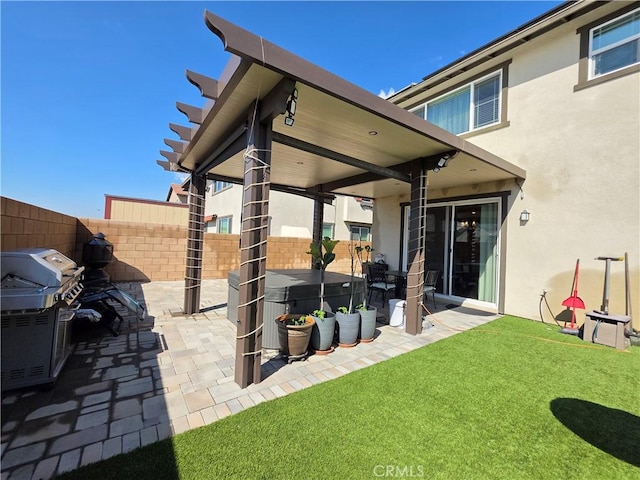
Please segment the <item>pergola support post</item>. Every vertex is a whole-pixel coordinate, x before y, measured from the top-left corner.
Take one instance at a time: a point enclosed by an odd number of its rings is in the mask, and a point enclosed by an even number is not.
[[[190,177],[188,199],[189,210],[186,261],[184,307],[184,313],[190,315],[199,312],[201,285],[203,252],[205,195],[206,181],[205,177],[192,172]]]
[[[262,333],[266,268],[268,221],[268,207],[270,186],[271,136],[272,128],[271,119],[267,119],[264,123],[256,120],[260,118],[260,103],[250,113],[249,124],[253,126],[248,136],[248,145],[244,157],[243,198],[241,235],[240,242],[240,261],[239,296],[235,367],[235,382],[242,388],[261,381],[261,365]]]
[[[425,235],[427,192],[427,171],[423,161],[416,161],[411,170],[411,188],[408,250],[409,268],[407,278],[407,289],[405,318],[406,332],[413,335],[421,334],[422,330],[422,313],[425,261],[426,239]]]
[[[324,203],[322,199],[317,196],[314,200],[313,222],[312,229],[312,241],[317,244],[321,243],[323,237],[324,209]],[[319,265],[317,265],[312,257],[310,259],[311,264],[311,268],[319,268]]]

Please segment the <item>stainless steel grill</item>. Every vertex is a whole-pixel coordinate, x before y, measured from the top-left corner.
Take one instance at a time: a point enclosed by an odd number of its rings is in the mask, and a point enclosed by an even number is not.
[[[77,304],[71,306],[82,292],[81,278],[84,267],[78,267],[76,263],[56,250],[40,248],[20,250],[0,253],[1,273],[0,293],[1,297],[2,349],[2,390],[54,382],[71,352],[71,324]]]

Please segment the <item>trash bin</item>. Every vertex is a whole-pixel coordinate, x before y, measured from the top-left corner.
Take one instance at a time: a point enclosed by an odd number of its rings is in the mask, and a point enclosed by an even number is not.
[[[401,299],[389,299],[389,310],[390,318],[389,325],[395,327],[403,327],[404,325],[405,316],[404,312],[406,305],[406,301]]]

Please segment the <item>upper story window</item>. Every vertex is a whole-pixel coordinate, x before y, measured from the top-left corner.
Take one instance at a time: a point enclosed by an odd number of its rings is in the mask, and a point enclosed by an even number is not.
[[[215,193],[230,187],[232,186],[232,183],[228,182],[220,181],[214,181],[212,185],[212,193]]]
[[[455,134],[461,134],[501,122],[501,99],[503,83],[502,76],[502,71],[498,71],[462,86],[453,91],[432,100],[412,111],[417,115],[438,126]]]
[[[590,30],[589,43],[590,73],[589,78],[595,78],[640,63],[640,8],[629,13],[618,17]]]
[[[640,9],[635,2],[597,20],[584,25],[577,29],[577,33],[580,37],[580,47],[578,67],[578,81],[573,90],[577,91],[640,72]]]

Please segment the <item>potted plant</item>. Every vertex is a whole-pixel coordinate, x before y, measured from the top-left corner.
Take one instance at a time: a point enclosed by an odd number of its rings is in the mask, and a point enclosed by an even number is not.
[[[315,266],[320,270],[320,301],[319,308],[313,311],[311,315],[315,321],[314,325],[311,332],[311,347],[316,353],[321,354],[329,353],[333,351],[332,345],[335,331],[335,313],[324,311],[324,293],[325,287],[324,280],[326,267],[335,260],[335,254],[333,251],[340,240],[332,240],[328,237],[324,237],[319,243],[311,242],[310,249],[307,253],[311,255]]]
[[[370,254],[374,251],[369,244],[364,247],[358,246],[355,248],[358,260],[362,270],[364,278],[364,285],[362,303],[356,307],[360,314],[360,342],[369,342],[373,341],[376,326],[377,308],[373,307],[367,305],[367,288],[368,282],[366,270],[364,270],[369,262]],[[364,258],[362,253],[366,254]]]
[[[350,290],[349,303],[348,307],[344,306],[339,307],[336,313],[336,322],[338,326],[338,344],[342,347],[352,347],[356,345],[360,328],[360,313],[355,307],[354,301],[355,293],[355,266],[356,248],[352,241],[349,246],[349,251],[351,258],[351,279],[349,285]]]
[[[284,314],[277,317],[275,320],[278,326],[278,335],[282,353],[292,359],[306,357],[310,341],[311,331],[315,321],[310,315],[290,314]]]

